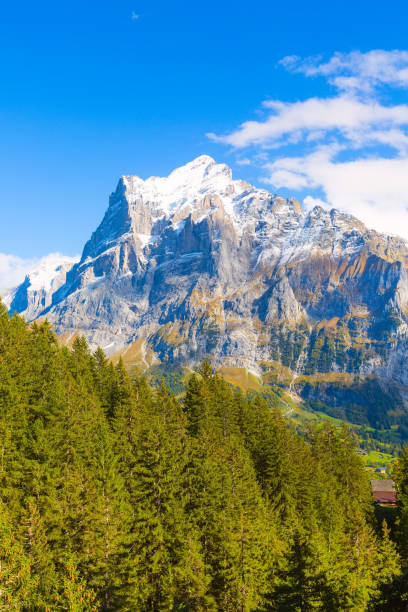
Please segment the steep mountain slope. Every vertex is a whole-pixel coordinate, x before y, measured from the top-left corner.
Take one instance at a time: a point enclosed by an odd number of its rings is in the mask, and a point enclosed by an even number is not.
[[[335,210],[328,211],[318,206],[306,213],[295,199],[284,199],[232,178],[230,169],[207,156],[202,156],[164,178],[152,177],[145,181],[135,176],[123,176],[111,198],[103,220],[84,248],[81,260],[68,271],[65,282],[59,287],[52,286],[43,302],[43,310],[31,302],[14,300],[12,306],[29,317],[47,316],[59,334],[66,338],[79,332],[84,334],[93,346],[100,345],[110,354],[119,351],[133,352],[135,360],[150,365],[157,362],[193,364],[208,356],[224,366],[249,368],[258,373],[272,371],[280,363],[292,372],[291,387],[299,375],[333,372],[361,375],[375,374],[379,379],[401,385],[401,398],[405,395],[408,376],[405,361],[408,350],[408,246],[402,239],[386,236],[368,229],[355,218]]]

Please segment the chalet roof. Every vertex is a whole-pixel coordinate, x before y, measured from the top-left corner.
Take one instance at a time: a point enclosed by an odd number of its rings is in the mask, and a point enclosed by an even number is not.
[[[393,480],[371,480],[372,491],[375,492],[395,492],[395,484]]]
[[[397,499],[397,496],[395,491],[374,491],[373,494],[374,501],[378,503],[390,503],[394,502],[395,503]]]

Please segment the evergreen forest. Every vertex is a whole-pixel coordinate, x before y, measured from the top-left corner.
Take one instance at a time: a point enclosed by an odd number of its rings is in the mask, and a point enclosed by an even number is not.
[[[0,302],[0,611],[23,611],[236,612],[267,611],[408,610],[408,450],[405,446],[394,470],[400,503],[388,524],[374,510],[369,478],[356,451],[358,441],[345,425],[340,432],[328,424],[311,426],[299,435],[277,408],[258,395],[247,396],[227,383],[206,362],[192,375],[183,394],[175,396],[164,383],[152,388],[142,376],[129,376],[121,362],[114,366],[100,349],[91,353],[84,338],[76,338],[71,349],[60,345],[47,322],[28,325],[21,316],[10,316]]]

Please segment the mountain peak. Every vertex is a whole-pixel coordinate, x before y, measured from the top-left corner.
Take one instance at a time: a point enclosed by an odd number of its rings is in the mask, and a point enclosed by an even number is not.
[[[199,156],[190,162],[189,162],[184,166],[192,166],[190,167],[204,165],[206,166],[216,164],[216,162],[211,156],[204,154]]]
[[[157,204],[166,216],[170,214],[179,207],[187,203],[191,203],[208,195],[215,194],[222,196],[244,191],[243,182],[232,180],[232,170],[225,164],[219,164],[211,157],[207,155],[203,155],[174,170],[166,177],[152,176],[145,180],[137,176],[129,175],[122,176],[122,183],[125,193],[126,200],[131,204],[141,200],[145,203]]]

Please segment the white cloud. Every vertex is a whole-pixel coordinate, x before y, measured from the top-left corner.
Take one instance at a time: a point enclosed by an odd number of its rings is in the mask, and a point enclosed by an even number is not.
[[[41,266],[49,267],[63,262],[67,263],[70,262],[75,263],[80,257],[70,257],[62,255],[59,253],[52,253],[40,258],[30,258],[26,259],[10,254],[0,253],[0,295],[5,295],[9,290],[14,288],[24,281],[25,276]]]
[[[219,136],[212,134],[207,134],[212,140],[240,148],[252,145],[261,145],[266,146],[285,137],[294,135],[298,141],[302,134],[307,135],[311,133],[315,137],[323,134],[326,135],[328,131],[337,130],[345,137],[352,139],[355,131],[359,132],[379,126],[383,129],[394,129],[400,126],[408,126],[408,105],[384,106],[375,101],[362,101],[346,95],[332,98],[311,98],[305,101],[292,103],[285,103],[278,101],[268,101],[264,103],[265,108],[272,110],[272,114],[263,121],[249,121],[244,123],[236,130],[229,135]]]
[[[316,203],[323,206],[334,207],[355,215],[371,227],[386,233],[399,234],[408,239],[408,104],[383,103],[378,94],[386,87],[392,92],[392,88],[408,88],[408,51],[387,51],[375,50],[368,52],[337,53],[325,63],[321,58],[286,57],[281,62],[287,69],[310,77],[323,76],[340,91],[335,95],[323,98],[315,97],[300,101],[290,102],[270,100],[263,103],[264,118],[245,122],[228,134],[208,136],[214,141],[232,146],[236,150],[249,150],[251,161],[268,173],[263,180],[277,189],[285,188],[299,193],[307,208]]]
[[[284,187],[290,189],[301,189],[309,186],[309,179],[303,172],[299,171],[295,168],[290,168],[291,163],[288,163],[288,168],[285,167],[283,162],[280,167],[273,167],[272,163],[270,167],[272,171],[270,178],[265,178],[262,182],[272,185],[278,189]],[[288,159],[285,161],[289,162],[292,160]]]
[[[312,209],[316,206],[320,206],[323,208],[330,208],[327,203],[319,198],[315,198],[309,195],[304,198],[303,201],[304,208],[307,210],[311,210]]]
[[[329,205],[354,215],[364,222],[367,226],[385,233],[398,234],[408,239],[408,159],[360,159],[353,161],[340,162],[335,160],[335,149],[324,148],[304,157],[279,159],[267,165],[269,173],[268,181],[278,188],[293,188],[298,184],[301,188],[322,190]],[[317,200],[309,195],[304,200],[308,206]]]
[[[326,62],[322,61],[320,57],[310,57],[302,59],[297,56],[290,56],[283,58],[280,63],[291,72],[298,72],[310,76],[325,76],[331,84],[343,91],[352,92],[358,91],[369,92],[381,85],[391,85],[397,87],[406,87],[408,83],[408,51],[394,50],[390,51],[380,50],[373,50],[366,53],[355,51],[348,53],[336,53]]]
[[[138,20],[140,16],[134,11],[133,11],[131,15],[131,19],[134,20]]]
[[[31,270],[36,260],[29,259],[25,259],[9,254],[0,253],[0,294],[1,294],[14,287],[23,281],[28,271]]]

